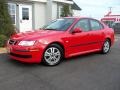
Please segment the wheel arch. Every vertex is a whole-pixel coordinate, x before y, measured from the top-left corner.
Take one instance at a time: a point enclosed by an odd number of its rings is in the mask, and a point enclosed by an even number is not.
[[[109,40],[110,42],[110,47],[112,43],[112,42],[110,38],[108,37],[104,40]]]
[[[56,42],[52,42],[47,45],[45,49],[46,50],[50,45],[55,44],[60,46],[63,50],[63,54],[65,57],[65,48],[63,44],[61,42],[55,41]]]

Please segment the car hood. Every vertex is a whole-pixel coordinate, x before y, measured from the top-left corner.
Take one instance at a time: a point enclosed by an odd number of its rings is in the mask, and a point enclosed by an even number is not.
[[[49,30],[35,30],[33,31],[29,31],[16,34],[11,37],[12,39],[17,40],[36,40],[47,36],[47,37],[55,35],[58,35],[64,32],[65,31],[61,31]]]

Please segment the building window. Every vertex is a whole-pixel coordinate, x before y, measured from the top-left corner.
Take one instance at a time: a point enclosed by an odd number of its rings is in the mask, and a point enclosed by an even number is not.
[[[10,3],[8,3],[8,7],[9,13],[11,17],[13,24],[16,25],[16,4]]]
[[[25,20],[29,20],[29,8],[22,8],[22,19]]]

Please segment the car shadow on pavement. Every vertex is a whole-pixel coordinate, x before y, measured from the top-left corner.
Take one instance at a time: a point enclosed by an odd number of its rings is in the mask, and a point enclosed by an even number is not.
[[[32,63],[26,63],[18,61],[13,59],[9,59],[8,61],[13,64],[24,67],[29,67],[38,66],[40,64]]]
[[[85,60],[89,60],[87,59],[92,60],[91,58],[94,57],[96,57],[97,54],[98,57],[103,55],[107,56],[110,52],[111,54],[111,50],[108,54],[103,54],[99,52],[96,52],[84,54],[76,56],[71,57],[66,59],[66,58],[62,61],[65,62],[72,61],[70,62],[77,60],[77,61],[80,60],[78,61]]]
[[[5,63],[14,65],[16,67],[26,67],[24,68],[31,67],[29,68],[38,67],[47,67],[42,63],[26,63],[11,59],[10,59],[8,54],[4,53],[2,54],[0,54],[0,57],[1,63]],[[98,53],[100,52],[96,52],[94,53],[90,53],[76,56],[69,58],[66,59],[65,57],[60,64],[61,65],[62,63],[62,65],[67,62],[68,64],[68,62],[72,62],[75,61],[73,62],[80,60],[78,61],[84,60],[88,60],[88,58],[95,57],[97,54],[98,57],[102,55],[103,54]],[[110,53],[110,52],[109,51],[109,53]],[[107,55],[107,54],[106,53],[106,55]],[[90,60],[91,60],[91,59],[90,58]]]
[[[15,60],[14,60],[10,58],[9,59],[9,55],[5,53],[1,53],[3,54],[0,54],[0,59],[2,64],[3,62],[9,64],[7,63],[12,64],[16,66],[23,67],[32,67],[43,66],[39,63],[40,64],[32,63],[25,63]]]

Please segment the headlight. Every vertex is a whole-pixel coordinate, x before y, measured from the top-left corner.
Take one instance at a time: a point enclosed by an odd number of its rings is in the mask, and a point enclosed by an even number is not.
[[[33,46],[35,42],[36,41],[20,41],[18,45],[25,46]]]

